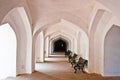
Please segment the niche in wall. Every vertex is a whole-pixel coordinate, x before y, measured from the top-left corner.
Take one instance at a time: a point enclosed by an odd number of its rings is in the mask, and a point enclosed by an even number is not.
[[[104,49],[105,49],[104,56],[104,75],[107,76],[120,76],[120,27],[113,25],[112,27],[108,32],[105,38]]]

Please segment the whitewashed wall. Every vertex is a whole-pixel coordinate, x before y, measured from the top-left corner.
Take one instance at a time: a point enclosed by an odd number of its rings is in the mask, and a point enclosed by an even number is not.
[[[5,24],[1,26],[0,27],[0,80],[2,79],[10,76],[15,77],[16,75],[16,60],[17,50],[16,52],[17,45],[16,34],[15,33],[9,24]]]
[[[31,24],[30,26],[29,21],[25,11],[23,7],[17,7],[19,8],[15,8],[10,11],[5,17],[2,22],[3,23],[4,23],[8,22],[14,30],[16,34],[17,40],[17,57],[16,55],[17,59],[17,63],[16,61],[17,65],[16,65],[17,67],[17,74],[30,73],[32,72],[32,68],[31,63],[32,65],[32,58],[31,60],[32,54],[32,49],[31,51],[32,45],[32,39]]]

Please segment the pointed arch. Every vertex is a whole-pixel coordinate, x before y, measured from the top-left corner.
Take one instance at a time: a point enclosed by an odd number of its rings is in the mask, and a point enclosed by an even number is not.
[[[93,69],[94,61],[94,35],[97,28],[97,26],[101,19],[104,14],[105,10],[101,9],[98,9],[96,13],[95,17],[89,30],[89,34],[90,32],[89,37],[89,44],[90,42],[89,46],[90,50],[89,48],[89,64],[90,62],[89,67],[89,72],[94,72],[94,67]]]
[[[16,58],[17,52],[16,47],[17,49],[17,42],[16,35],[14,31],[11,26],[7,23],[0,26],[0,66],[1,64],[0,71],[0,79],[3,79],[10,76],[15,77],[16,77],[16,70],[17,72],[16,67],[16,63],[17,59]]]
[[[6,23],[7,21],[11,26],[12,24],[12,27],[14,30],[16,34],[17,40],[17,45],[18,43],[17,48],[17,67],[16,65],[17,69],[17,74],[28,73],[32,73],[32,57],[31,59],[32,55],[32,50],[31,52],[32,46],[32,35],[31,26],[30,24],[26,13],[24,7],[18,7],[13,9],[4,17],[4,18],[2,22],[2,23]]]
[[[94,44],[93,50],[94,48],[93,52],[93,56],[90,52],[90,54],[94,60],[93,61],[94,64],[90,63],[94,66],[92,66],[94,70],[93,69],[94,72],[102,75],[105,76],[104,71],[104,45],[105,43],[104,42],[106,33],[107,33],[110,28],[113,24],[119,24],[119,23],[116,17],[111,14],[111,13],[106,11],[102,17],[98,24],[95,32],[94,36],[93,40],[94,38],[93,46]],[[96,64],[98,65],[95,65]]]
[[[65,43],[66,49],[64,50],[68,50],[69,48],[70,43],[69,42],[66,38],[67,37],[65,37],[61,35],[54,37],[51,41],[52,44],[51,45],[52,48],[50,49],[53,49],[52,52],[54,51],[54,46],[55,42],[60,40]]]
[[[120,33],[120,27],[115,25],[113,25],[107,33],[105,37],[104,46],[104,75],[107,76],[107,75],[111,76],[115,75],[113,76],[120,76],[119,73],[120,75],[120,70],[118,69],[120,66],[119,62],[120,60],[119,55],[120,57],[120,52],[119,54],[120,50],[120,35],[119,37]]]

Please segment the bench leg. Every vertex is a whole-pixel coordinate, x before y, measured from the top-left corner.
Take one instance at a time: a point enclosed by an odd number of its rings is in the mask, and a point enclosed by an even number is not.
[[[75,65],[74,67],[74,71],[75,69],[74,73],[78,72],[77,71],[77,69]]]

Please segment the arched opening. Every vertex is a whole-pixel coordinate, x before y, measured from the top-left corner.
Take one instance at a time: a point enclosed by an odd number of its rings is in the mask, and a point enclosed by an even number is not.
[[[65,52],[67,49],[67,45],[65,41],[61,39],[58,40],[53,43],[54,48],[53,46],[53,52]]]
[[[71,37],[65,34],[66,33],[60,33],[62,32],[58,33],[60,32],[56,33],[58,32],[53,33],[56,35],[51,35],[49,39],[49,54],[53,54],[54,52],[54,42],[60,39],[63,39],[61,40],[65,41],[67,48],[66,46],[67,51],[69,49],[70,51],[72,44],[71,46],[72,42],[73,39],[71,35]]]
[[[89,38],[90,43],[89,50],[89,54],[90,52],[89,57],[89,65],[88,69],[89,67],[89,72],[91,72],[101,74],[103,73],[103,67],[104,63],[103,65],[104,61],[103,56],[104,51],[103,48],[104,36],[109,23],[111,20],[113,16],[112,16],[110,12],[107,11],[102,9],[103,10],[99,9],[97,12],[92,25],[91,28]],[[113,23],[115,21],[112,21],[112,25]],[[104,24],[105,23],[107,24]]]
[[[17,59],[16,66],[17,70],[16,68],[17,71],[16,72],[17,76],[19,74],[28,73],[32,73],[32,49],[31,51],[32,45],[32,36],[31,27],[29,22],[28,17],[25,11],[24,7],[17,7],[13,9],[4,17],[4,18],[2,22],[3,23],[4,23],[8,22],[11,26],[14,31],[15,31],[17,39],[17,56],[16,60]]]
[[[17,50],[16,51],[17,47],[17,41],[15,32],[13,30],[9,24],[5,24],[1,26],[0,27],[0,66],[1,64],[0,69],[0,80],[2,79],[10,76],[15,77],[16,75],[16,60],[17,52],[16,54]]]
[[[33,36],[33,53],[36,53],[36,46],[35,48],[37,40],[37,36],[39,36],[39,34],[42,30],[44,32],[45,30],[44,36],[45,38],[44,39],[47,37],[49,37],[48,41],[46,40],[45,44],[48,43],[48,45],[43,47],[46,48],[44,51],[45,55],[47,52],[47,57],[45,58],[53,56],[57,56],[61,57],[59,56],[64,56],[64,54],[61,54],[65,52],[59,53],[58,54],[53,52],[55,52],[54,46],[56,45],[54,45],[55,41],[59,40],[60,39],[61,39],[65,42],[67,47],[65,48],[67,49],[61,51],[64,51],[68,49],[70,49],[72,52],[77,53],[77,39],[76,37],[78,32],[82,30],[85,34],[86,35],[87,35],[86,30],[79,26],[78,28],[77,24],[73,24],[75,23],[70,20],[70,23],[69,20],[67,20],[61,19],[59,22],[57,21],[58,22],[54,21],[57,22],[53,24],[53,22],[50,23],[45,25],[39,29],[37,31],[37,29],[33,31],[34,35]],[[84,51],[86,52],[83,52],[83,54],[86,54],[88,50]],[[89,48],[87,48],[86,48],[83,50],[88,49]],[[52,26],[54,27],[56,28],[52,28]],[[71,28],[69,27],[70,25],[71,27]],[[47,28],[51,27],[50,28],[50,29]],[[55,33],[58,32],[57,34]],[[35,60],[34,57],[33,59]],[[67,30],[66,28],[67,26]],[[39,47],[38,45],[37,47]],[[46,49],[48,48],[48,50]],[[34,54],[33,56],[35,56]],[[46,58],[45,60],[47,60]]]
[[[58,35],[60,36],[57,36],[52,39],[51,38],[50,44],[51,48],[50,46],[51,53],[50,51],[51,55],[64,55],[65,51],[68,51],[66,50],[70,49],[70,47],[71,41],[69,40],[70,39],[64,36]]]
[[[107,75],[110,76],[110,75],[115,76],[113,75],[117,76],[120,76],[120,69],[119,71],[120,63],[119,65],[120,57],[119,59],[120,55],[120,52],[119,54],[120,50],[120,28],[117,26],[113,25],[112,27],[108,32],[105,38],[104,49],[105,49],[104,52],[104,75],[107,76]]]

